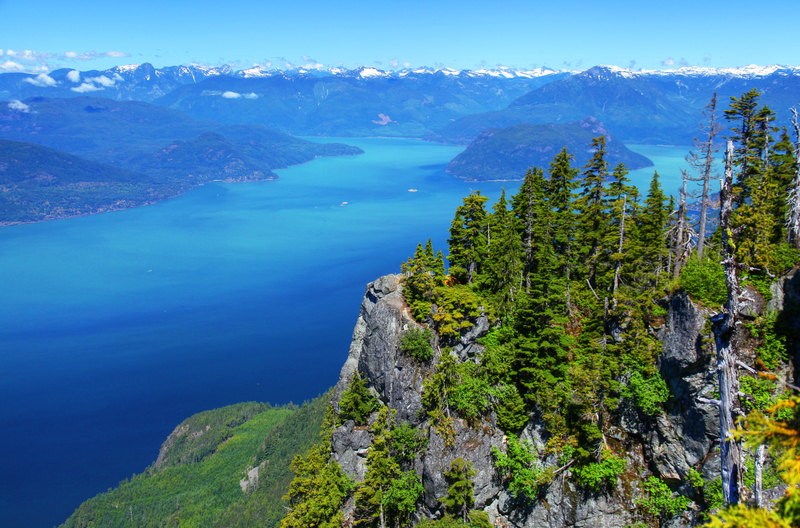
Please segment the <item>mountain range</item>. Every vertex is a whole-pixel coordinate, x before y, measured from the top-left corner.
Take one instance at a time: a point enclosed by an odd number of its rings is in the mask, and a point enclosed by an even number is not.
[[[504,68],[478,71],[422,68],[412,70],[384,71],[369,67],[353,69],[298,69],[286,71],[255,67],[234,72],[230,67],[209,68],[193,65],[155,69],[151,64],[120,66],[102,71],[57,70],[48,75],[12,73],[0,74],[0,99],[24,101],[32,97],[73,97],[90,93],[117,100],[140,100],[182,111],[197,119],[208,119],[223,123],[256,123],[295,135],[347,137],[376,136],[412,137],[457,144],[468,144],[485,128],[503,128],[520,123],[571,123],[590,115],[600,120],[622,140],[629,143],[690,145],[705,105],[715,91],[723,107],[731,96],[738,96],[754,87],[762,91],[762,101],[778,113],[780,125],[787,125],[787,109],[800,101],[800,68],[777,66],[715,69],[691,67],[668,70],[633,70],[601,65],[581,71],[559,71],[548,69],[521,71]]]

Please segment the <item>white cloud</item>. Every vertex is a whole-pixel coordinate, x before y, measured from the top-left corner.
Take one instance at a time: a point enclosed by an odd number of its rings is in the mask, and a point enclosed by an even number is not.
[[[27,113],[30,111],[29,106],[23,103],[18,100],[12,100],[12,101],[8,103],[8,108],[22,112]]]
[[[56,86],[58,83],[51,77],[45,73],[41,73],[34,78],[27,78],[22,81],[27,82],[35,86],[41,87]]]
[[[679,63],[681,67],[686,67],[690,66],[689,62],[684,58],[681,58],[679,62]]]
[[[103,90],[104,87],[95,85],[87,82],[85,82],[79,86],[70,89],[78,93],[83,93],[96,91]]]
[[[404,62],[403,65],[406,68],[410,68],[411,64],[408,62]]]
[[[80,72],[76,70],[73,70],[67,73],[67,79],[74,83],[78,83],[81,82],[80,79]]]
[[[258,95],[254,93],[250,93],[248,94],[244,94],[243,97],[247,99],[257,99],[258,97]]]
[[[7,55],[21,60],[37,62],[43,63],[47,60],[53,57],[53,54],[42,52],[37,52],[29,50],[17,51],[10,50],[7,50]]]
[[[302,58],[304,62],[317,62],[316,60],[304,54],[303,56],[302,54]]]
[[[25,67],[18,63],[11,61],[7,61],[3,63],[0,63],[0,70],[11,71],[21,71],[25,70]]]
[[[675,62],[674,58],[670,57],[669,57],[660,62],[662,66],[672,66],[676,63]]]
[[[124,80],[124,78],[118,73],[115,72],[112,78],[116,81],[119,82],[125,81]]]
[[[104,87],[111,87],[115,85],[115,81],[103,75],[102,76],[86,79],[87,82],[91,82],[100,85]]]
[[[114,58],[124,58],[132,56],[127,53],[117,51],[101,52],[90,51],[88,52],[78,53],[74,51],[68,51],[58,57],[69,59],[75,61],[87,61],[99,58],[105,58],[109,57]]]
[[[393,68],[397,68],[399,61],[397,58],[393,58],[389,61],[389,65]]]
[[[242,95],[238,93],[230,91],[227,91],[222,94],[222,97],[229,99],[233,99],[242,97]]]

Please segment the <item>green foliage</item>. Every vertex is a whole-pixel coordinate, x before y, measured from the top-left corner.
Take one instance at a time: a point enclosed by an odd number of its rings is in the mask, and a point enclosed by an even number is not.
[[[421,522],[417,525],[420,528],[492,528],[492,524],[490,523],[486,512],[478,510],[471,510],[468,515],[470,521],[465,523],[462,519],[454,517],[449,514],[445,514],[441,519],[431,520],[423,518]]]
[[[400,526],[405,526],[411,523],[411,516],[416,510],[416,504],[420,499],[424,491],[420,478],[414,471],[408,471],[403,473],[399,478],[395,478],[391,483],[384,497],[385,507],[398,519]]]
[[[589,463],[574,469],[574,473],[577,482],[581,485],[592,489],[596,491],[601,489],[602,486],[614,487],[618,476],[624,472],[626,465],[625,459],[614,455],[608,450],[604,449],[601,456],[601,461]]]
[[[656,372],[647,379],[639,372],[635,372],[630,379],[629,386],[633,394],[635,403],[637,407],[650,416],[654,416],[663,412],[663,404],[670,398],[670,392],[665,381],[660,373]]]
[[[400,341],[401,352],[409,355],[418,361],[423,362],[430,360],[433,356],[433,352],[431,344],[433,337],[432,330],[425,328],[414,327],[402,334]]]
[[[323,440],[314,447],[306,457],[297,456],[290,466],[295,475],[284,498],[289,504],[288,512],[281,522],[281,528],[300,528],[310,526],[325,528],[336,528],[340,525],[343,515],[340,508],[352,488],[352,483],[337,462],[329,460],[330,442]],[[329,438],[332,428],[324,428]]]
[[[777,313],[770,313],[757,319],[754,323],[746,324],[752,335],[757,339],[761,340],[761,344],[757,347],[756,351],[758,358],[767,370],[775,371],[785,362],[789,359],[785,344],[786,336],[778,334],[776,325]]]
[[[518,431],[524,427],[528,420],[528,414],[527,407],[524,400],[517,389],[514,385],[504,385],[495,390],[498,402],[495,407],[498,425],[503,431],[510,432],[514,432]]]
[[[487,381],[476,373],[478,366],[469,360],[457,366],[459,382],[449,394],[449,402],[456,411],[470,423],[474,424],[480,418],[487,414],[490,402],[490,396],[493,392]]]
[[[433,428],[444,441],[446,446],[450,446],[454,442],[455,434],[453,419],[450,412],[450,396],[459,382],[457,361],[446,348],[440,357],[434,374],[423,381],[422,403],[428,415],[432,419]]]
[[[379,408],[379,403],[366,386],[358,371],[356,371],[347,390],[341,396],[339,418],[341,422],[349,420],[353,420],[359,425],[365,425],[371,414]]]
[[[679,284],[695,301],[711,306],[717,306],[724,305],[727,301],[727,290],[725,284],[724,270],[722,265],[710,259],[705,259],[701,262],[694,253],[681,270]]]
[[[528,440],[522,441],[513,435],[508,435],[508,448],[505,453],[493,446],[492,453],[495,460],[494,464],[504,481],[508,481],[508,488],[517,498],[521,494],[531,500],[537,496],[541,486],[551,481],[553,476],[553,468],[543,468],[539,460],[539,454]]]
[[[305,455],[317,439],[329,398],[327,394],[299,408],[292,406],[277,408],[258,403],[239,404],[198,414],[186,420],[176,430],[170,438],[188,437],[189,441],[165,443],[162,464],[149,466],[146,471],[120,483],[118,487],[84,502],[64,524],[64,528],[75,528],[88,526],[129,527],[133,516],[135,525],[144,527],[183,526],[192,528],[223,527],[243,528],[257,520],[263,526],[274,528],[286,512],[282,498],[292,478],[290,463],[297,454]],[[246,468],[260,465],[265,449],[270,461],[259,470],[258,486],[244,494],[239,485]]]
[[[688,475],[689,480],[692,484],[695,489],[700,490],[704,487],[704,481],[701,473],[694,469],[695,468],[690,468]]]
[[[464,330],[474,326],[471,320],[480,317],[482,308],[491,317],[490,308],[485,299],[468,287],[463,285],[455,285],[451,287],[437,287],[434,292],[434,301],[438,308],[437,312],[433,314],[433,319],[437,326],[438,333],[443,337],[457,337]]]
[[[404,423],[392,429],[389,435],[389,441],[392,454],[401,462],[410,462],[414,460],[419,453],[424,452],[427,447],[428,441],[428,437],[424,431],[415,429],[408,423]]]
[[[690,502],[689,498],[678,495],[674,496],[672,490],[659,477],[651,476],[647,480],[642,487],[647,495],[636,501],[637,504],[644,514],[652,517],[669,518],[685,510]]]
[[[454,459],[448,471],[444,471],[444,476],[449,484],[448,492],[447,496],[439,499],[444,504],[446,512],[457,516],[461,516],[464,522],[468,521],[470,507],[474,504],[473,491],[474,486],[471,478],[477,474],[472,468],[471,463],[460,457]]]

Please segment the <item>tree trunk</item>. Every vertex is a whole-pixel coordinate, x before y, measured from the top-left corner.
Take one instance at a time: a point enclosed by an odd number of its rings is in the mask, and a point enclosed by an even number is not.
[[[800,249],[800,125],[798,122],[798,113],[796,109],[791,109],[793,115],[792,120],[796,138],[795,152],[796,160],[796,171],[794,180],[792,183],[787,201],[787,232],[788,242],[792,244],[796,249]]]
[[[686,189],[688,174],[685,170],[681,170],[683,177],[683,186],[680,192],[680,200],[677,215],[677,219],[675,241],[674,247],[675,261],[673,272],[673,278],[678,279],[682,265],[683,251],[684,226],[686,214]]]
[[[616,311],[617,305],[617,294],[621,264],[621,259],[617,258],[616,262],[614,279],[612,296],[613,300],[613,310]],[[623,204],[621,214],[621,219],[619,241],[618,254],[622,254],[624,238],[625,220],[626,195],[623,195]]]
[[[762,478],[766,452],[766,446],[763,444],[757,447],[754,459],[754,476],[755,480],[753,489],[755,505],[760,508],[764,506],[762,494]]]
[[[738,443],[732,438],[731,432],[734,428],[734,414],[738,409],[738,401],[739,383],[736,363],[737,357],[736,352],[732,345],[733,337],[737,327],[738,303],[740,289],[735,258],[735,248],[731,226],[731,215],[733,207],[732,171],[733,145],[730,139],[727,144],[725,163],[725,176],[721,183],[720,196],[721,200],[720,219],[728,302],[722,313],[711,317],[717,350],[717,365],[719,381],[720,455],[724,505],[733,505],[738,503],[741,486],[741,456]]]
[[[713,140],[715,136],[719,131],[715,121],[715,113],[717,98],[715,92],[709,104],[706,108],[711,114],[711,120],[707,142],[705,144],[705,160],[702,179],[703,181],[703,189],[701,199],[701,211],[698,238],[697,250],[698,258],[702,260],[704,250],[707,218],[708,202],[709,184],[713,161]]]

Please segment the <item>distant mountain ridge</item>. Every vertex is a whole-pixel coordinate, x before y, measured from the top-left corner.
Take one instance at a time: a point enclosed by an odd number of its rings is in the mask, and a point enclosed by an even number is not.
[[[467,70],[425,68],[388,70],[365,66],[354,69],[303,67],[286,70],[257,66],[235,71],[231,67],[211,68],[194,65],[155,68],[147,63],[86,72],[64,69],[41,75],[14,73],[0,74],[0,99],[23,101],[33,97],[73,97],[90,94],[121,100],[140,100],[183,111],[197,119],[208,119],[223,123],[257,123],[294,135],[345,137],[383,136],[416,138],[466,145],[486,128],[504,128],[518,123],[573,122],[593,114],[626,142],[690,145],[704,105],[715,91],[724,107],[729,96],[738,96],[755,86],[764,92],[762,101],[774,109],[785,122],[786,108],[800,103],[800,66],[750,66],[739,68],[688,67],[662,70],[637,70],[601,65],[579,71],[544,69],[521,70],[506,68]]]

